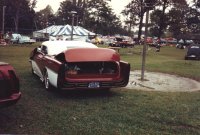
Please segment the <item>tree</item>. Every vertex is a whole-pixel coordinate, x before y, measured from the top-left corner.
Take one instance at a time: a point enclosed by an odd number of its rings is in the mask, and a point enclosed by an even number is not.
[[[160,16],[163,15],[161,10],[157,10],[159,9],[155,10],[151,13],[150,17],[151,21],[150,32],[150,34],[154,36],[159,37],[160,34],[159,27],[160,29],[159,24],[161,24],[160,21],[161,21]],[[162,26],[163,24],[163,29],[165,29],[167,27],[168,23],[168,19],[166,15],[164,15],[163,20],[164,20]]]
[[[46,28],[47,26],[55,24],[56,18],[54,15],[53,11],[50,5],[47,5],[46,8],[43,9],[38,12],[36,12],[36,14],[34,22],[36,23],[35,25],[37,26],[34,26],[38,28],[36,29]]]
[[[159,32],[158,36],[159,40],[160,38],[164,32],[165,28],[165,20],[166,22],[165,18],[166,10],[168,7],[176,7],[178,8],[180,6],[185,5],[187,4],[185,0],[159,0],[158,2],[158,6],[162,7],[161,8],[161,12],[162,11],[160,16],[160,20],[158,25],[159,27]]]
[[[92,31],[102,34],[112,34],[116,32],[117,30],[119,33],[119,28],[121,31],[121,24],[120,20],[112,11],[111,6],[110,8],[106,0],[75,0],[71,1],[67,0],[63,2],[62,2],[58,11],[57,16],[57,24],[71,24],[72,20],[72,18],[70,12],[72,11],[76,11],[77,13],[75,16],[74,21],[75,19],[75,25],[80,25]]]
[[[6,6],[5,20],[5,24],[6,30],[11,30],[12,32],[14,28],[15,32],[20,32],[29,33],[33,26],[33,20],[35,13],[34,9],[36,2],[36,0],[31,0],[33,1],[27,0],[14,0],[16,1],[10,0],[2,0],[2,3],[4,4],[0,5],[0,10],[1,9],[3,8],[1,6]],[[2,14],[2,10],[0,13],[1,14]]]
[[[79,1],[75,0],[71,1],[67,0],[62,2],[61,2],[59,10],[58,8],[57,19],[57,23],[60,24],[71,24],[72,20],[71,10],[72,11],[76,11],[77,13],[75,18],[75,22],[77,22],[77,23],[82,21],[83,19],[83,15],[84,11],[83,9],[85,0],[84,1],[78,0]]]
[[[186,11],[185,15],[187,27],[187,29],[185,29],[191,33],[200,33],[200,9],[199,11],[200,7],[200,0],[193,0],[193,5]]]
[[[188,29],[187,26],[187,22],[186,17],[187,17],[186,13],[187,13],[189,8],[187,4],[186,3],[182,4],[184,3],[178,5],[174,5],[176,6],[170,10],[168,14],[167,13],[168,19],[169,31],[172,32],[173,36],[176,38],[181,34],[185,33]]]
[[[111,8],[106,1],[92,0],[88,3],[88,4],[87,8],[88,12],[87,14],[89,19],[86,23],[86,27],[91,27],[95,32],[103,34],[114,34],[117,29],[117,27],[121,27],[121,23],[119,18],[113,13]]]
[[[145,12],[151,8],[154,7],[154,6],[156,2],[156,0],[132,0],[125,8],[122,12],[124,14],[128,15],[130,17],[134,17],[130,19],[133,19],[131,20],[139,21],[138,39],[139,41],[141,38],[143,24],[143,20]],[[131,23],[133,23],[132,21]]]

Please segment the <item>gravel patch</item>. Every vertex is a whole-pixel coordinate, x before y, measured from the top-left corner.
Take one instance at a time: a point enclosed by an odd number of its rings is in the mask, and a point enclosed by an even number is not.
[[[167,74],[154,72],[145,72],[144,77],[145,81],[141,81],[141,71],[137,71],[139,70],[135,71],[131,71],[130,74],[129,82],[126,88],[130,89],[134,89],[148,91],[154,91],[173,92],[187,92],[200,91],[200,82],[187,78],[174,75]]]

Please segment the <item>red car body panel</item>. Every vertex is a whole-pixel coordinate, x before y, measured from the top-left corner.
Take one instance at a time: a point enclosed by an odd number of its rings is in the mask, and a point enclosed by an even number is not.
[[[122,87],[127,86],[129,79],[130,68],[130,64],[122,61],[120,61],[120,57],[118,53],[112,49],[98,48],[82,48],[78,47],[80,48],[67,49],[60,53],[54,56],[49,55],[35,49],[31,52],[30,57],[30,61],[33,69],[40,70],[41,74],[40,76],[41,80],[46,80],[43,78],[45,72],[48,72],[50,82],[53,86],[63,90],[72,89],[92,89],[87,86],[91,83],[98,83],[99,87],[95,87],[95,89],[103,88]],[[36,73],[36,70],[33,72],[38,75],[40,73]]]
[[[10,65],[6,63],[2,62],[0,62],[0,108],[4,107],[9,106],[16,103],[20,98],[21,96],[21,92],[19,90],[19,80],[17,76],[16,75],[14,68]]]
[[[67,62],[73,62],[90,61],[120,61],[120,58],[118,53],[112,49],[98,48],[80,48],[78,49],[71,49],[66,51],[65,54],[65,58]],[[91,53],[93,54],[91,57]]]

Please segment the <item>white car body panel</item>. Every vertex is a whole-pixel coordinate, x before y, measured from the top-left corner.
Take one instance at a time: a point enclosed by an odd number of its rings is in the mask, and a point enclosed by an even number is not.
[[[51,84],[52,85],[57,88],[57,84],[58,74],[51,70],[52,69],[46,68],[47,70],[48,75],[49,79],[49,81]]]
[[[48,56],[49,55],[56,55],[66,50],[74,48],[98,48],[97,46],[91,43],[80,41],[46,41],[42,43],[42,45],[47,47]]]
[[[36,62],[32,60],[31,62],[32,64],[32,68],[34,73],[40,77],[43,82],[43,75],[41,71]]]

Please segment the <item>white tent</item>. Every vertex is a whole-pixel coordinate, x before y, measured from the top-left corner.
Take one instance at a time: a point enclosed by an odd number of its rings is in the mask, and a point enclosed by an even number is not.
[[[33,36],[36,37],[41,36],[45,36],[47,34],[50,36],[56,37],[57,36],[69,36],[71,35],[71,31],[72,29],[71,25],[53,25],[41,30],[33,32]],[[74,26],[73,33],[73,35],[80,36],[96,35],[94,34],[96,33],[91,32],[84,28],[79,26]]]
[[[47,38],[48,37],[50,33],[57,31],[62,27],[64,26],[61,25],[54,25],[50,26],[44,29],[36,31],[33,32],[33,37],[38,38]]]
[[[71,35],[71,33],[72,27],[70,25],[67,25],[60,27],[60,29],[49,34],[52,36],[58,36],[62,35],[67,36]],[[82,36],[95,35],[95,33],[89,31],[79,26],[74,26],[73,33],[73,35]]]
[[[49,34],[53,32],[57,31],[64,26],[60,25],[53,25],[51,26],[50,26],[44,29],[43,29],[35,32],[41,33],[45,33]]]

